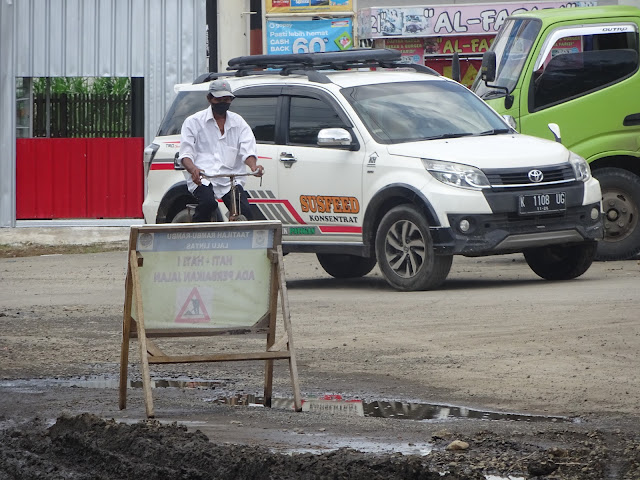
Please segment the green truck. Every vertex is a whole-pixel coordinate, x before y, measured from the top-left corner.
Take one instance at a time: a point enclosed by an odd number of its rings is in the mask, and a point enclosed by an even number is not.
[[[550,9],[521,13],[507,18],[488,52],[484,55],[482,68],[472,87],[477,94],[499,112],[515,122],[514,126],[522,133],[558,141],[588,161],[593,174],[602,185],[605,237],[598,245],[597,258],[601,260],[618,260],[631,258],[640,253],[640,90],[639,51],[640,9],[628,6],[611,6]],[[557,124],[558,128],[550,128],[548,124]]]

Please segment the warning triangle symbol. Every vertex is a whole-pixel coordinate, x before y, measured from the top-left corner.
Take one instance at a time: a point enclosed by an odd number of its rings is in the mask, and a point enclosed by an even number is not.
[[[188,295],[184,304],[176,317],[175,322],[178,323],[206,323],[210,322],[210,317],[197,287],[194,287]]]

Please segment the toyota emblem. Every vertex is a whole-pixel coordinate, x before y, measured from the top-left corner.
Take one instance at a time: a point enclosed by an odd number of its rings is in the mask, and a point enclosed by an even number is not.
[[[542,171],[535,169],[528,172],[528,177],[530,181],[534,183],[538,183],[542,181],[544,177]]]

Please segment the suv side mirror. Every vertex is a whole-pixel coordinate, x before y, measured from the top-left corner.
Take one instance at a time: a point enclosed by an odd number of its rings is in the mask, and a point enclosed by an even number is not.
[[[561,138],[560,127],[555,123],[549,123],[548,126],[549,130],[551,131],[554,136],[556,142],[561,143]]]
[[[496,76],[496,56],[495,52],[491,51],[485,51],[482,58],[481,69],[481,78],[485,83],[494,81]]]
[[[350,133],[346,129],[340,128],[327,128],[319,131],[317,138],[317,145],[323,147],[350,147],[352,144],[352,138]]]
[[[458,52],[457,51],[453,53],[452,62],[452,69],[451,78],[460,84],[461,78],[460,61]]]

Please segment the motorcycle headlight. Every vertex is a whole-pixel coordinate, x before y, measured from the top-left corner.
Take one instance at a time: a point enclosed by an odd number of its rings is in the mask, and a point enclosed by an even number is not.
[[[425,159],[421,159],[426,170],[435,178],[445,184],[457,187],[477,190],[485,188],[490,188],[490,184],[484,173],[480,169],[467,165],[437,160]]]
[[[589,165],[584,158],[574,152],[570,152],[569,161],[574,171],[575,176],[576,180],[586,182],[591,178],[591,173]]]

